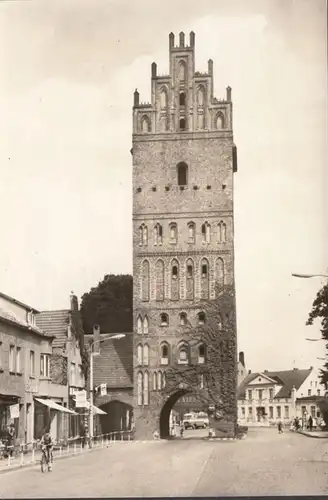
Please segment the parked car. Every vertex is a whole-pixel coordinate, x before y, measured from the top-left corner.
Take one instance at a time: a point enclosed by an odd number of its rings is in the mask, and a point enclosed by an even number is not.
[[[209,424],[209,420],[206,414],[202,413],[198,414],[188,413],[190,414],[185,414],[183,418],[183,425],[185,429],[193,429],[206,428]]]

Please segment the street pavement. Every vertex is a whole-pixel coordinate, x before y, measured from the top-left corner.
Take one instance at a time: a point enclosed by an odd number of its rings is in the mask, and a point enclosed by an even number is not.
[[[235,441],[207,441],[199,439],[180,439],[164,441],[118,443],[104,449],[93,451],[55,462],[52,472],[41,474],[39,466],[21,470],[9,472],[0,476],[0,497],[13,498],[59,497],[121,497],[134,496],[139,497],[160,496],[285,495],[326,495],[328,491],[328,439],[314,439],[287,431],[279,435],[276,429],[250,429],[246,439]]]

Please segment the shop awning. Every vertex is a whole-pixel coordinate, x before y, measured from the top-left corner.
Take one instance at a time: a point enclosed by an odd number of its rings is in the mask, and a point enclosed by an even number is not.
[[[78,414],[77,413],[62,406],[56,403],[50,399],[33,398],[35,399],[35,400],[44,405],[47,406],[52,409],[66,413],[74,414]]]
[[[107,414],[106,412],[95,406],[93,406],[93,413],[95,414],[102,415]]]

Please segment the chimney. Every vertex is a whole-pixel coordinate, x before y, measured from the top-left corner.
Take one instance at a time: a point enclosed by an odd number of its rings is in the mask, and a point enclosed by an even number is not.
[[[78,301],[77,297],[72,290],[70,297],[70,304],[71,312],[77,312],[79,309],[78,305]]]
[[[268,370],[264,370],[264,373],[268,373]]]
[[[242,352],[239,352],[239,361],[245,368],[245,361],[244,352],[240,351]]]
[[[94,325],[93,328],[93,342],[96,342],[93,347],[93,352],[95,353],[99,353],[100,351],[100,343],[99,341],[101,337],[100,332],[100,326],[98,325]]]
[[[248,374],[251,374],[252,373],[251,370],[248,370]]]
[[[134,96],[134,104],[135,108],[137,106],[139,106],[139,94],[137,90],[138,89],[135,89]]]
[[[151,73],[152,79],[156,78],[157,74],[157,65],[154,61],[151,66]]]
[[[231,96],[232,90],[230,86],[229,85],[226,89],[226,100],[229,102],[231,102]]]
[[[208,73],[209,75],[213,75],[213,61],[214,60],[210,59],[208,61]]]

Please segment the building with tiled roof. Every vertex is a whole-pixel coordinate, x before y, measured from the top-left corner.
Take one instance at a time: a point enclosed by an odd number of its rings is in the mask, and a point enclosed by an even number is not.
[[[61,349],[66,350],[66,346],[68,338],[68,331],[70,312],[67,308],[67,310],[63,310],[43,311],[37,315],[36,320],[38,327],[42,330],[52,334],[54,336],[53,347],[54,349],[58,348]]]
[[[92,342],[97,341],[94,347],[93,351],[97,353],[93,358],[94,401],[96,406],[107,413],[98,417],[96,433],[103,433],[131,429],[132,419],[133,391],[133,332],[128,332],[124,333],[124,337],[117,339],[108,338],[109,335],[113,336],[115,333],[101,333],[99,328],[95,326],[93,335],[85,335],[84,340],[86,346],[90,346]],[[103,391],[99,390],[103,385]]]
[[[70,309],[43,311],[36,315],[36,324],[41,329],[54,337],[52,345],[52,354],[50,360],[50,377],[53,385],[58,385],[62,387],[62,396],[60,401],[53,397],[54,393],[43,394],[44,398],[51,398],[56,403],[62,403],[73,411],[75,411],[75,392],[85,389],[85,382],[82,365],[81,351],[84,345],[84,338],[77,297],[73,294],[70,295]],[[67,423],[69,436],[73,437],[79,434],[79,424],[77,416],[70,416],[69,422]]]
[[[273,425],[280,421],[289,424],[296,416],[301,417],[305,414],[316,418],[320,412],[318,402],[321,397],[325,395],[325,388],[320,382],[317,371],[312,367],[308,369],[297,369],[278,371],[268,371],[249,373],[240,384],[238,388],[238,420],[240,424],[253,425],[262,425],[266,426]]]

